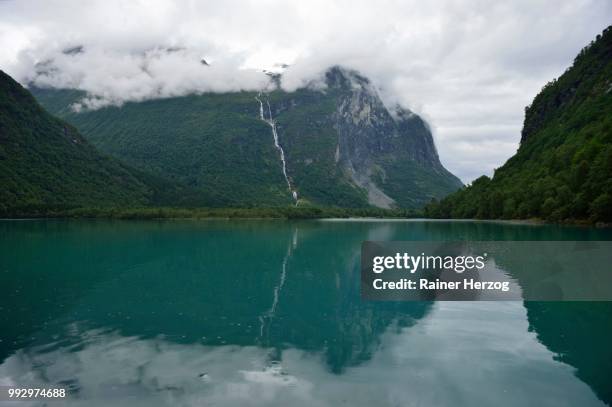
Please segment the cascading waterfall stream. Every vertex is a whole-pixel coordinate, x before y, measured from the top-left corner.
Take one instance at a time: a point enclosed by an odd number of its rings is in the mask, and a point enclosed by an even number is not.
[[[275,147],[279,152],[282,165],[282,171],[287,184],[293,198],[297,207],[298,201],[298,195],[296,190],[292,187],[291,182],[288,176],[287,172],[287,168],[285,156],[283,148],[280,144],[275,122],[272,116],[270,104],[268,99],[266,99],[266,102],[268,110],[269,119],[266,119],[264,112],[264,108],[260,93],[255,99],[259,102],[260,108],[260,119],[264,121],[270,125],[272,132]]]

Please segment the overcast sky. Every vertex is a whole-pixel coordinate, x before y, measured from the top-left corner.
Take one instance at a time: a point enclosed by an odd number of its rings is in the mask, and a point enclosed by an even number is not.
[[[329,0],[290,1],[262,0],[258,1],[72,0],[11,1],[0,0],[0,68],[24,84],[32,80],[42,85],[84,89],[93,96],[83,103],[92,107],[194,92],[257,89],[266,85],[266,77],[260,71],[281,62],[292,65],[284,74],[283,87],[291,90],[319,77],[328,66],[338,64],[359,70],[374,82],[387,102],[398,102],[420,114],[430,123],[443,164],[466,183],[483,174],[489,175],[517,150],[524,109],[546,82],[558,76],[571,64],[574,56],[612,21],[612,0],[441,1]],[[84,47],[81,53],[63,52],[78,45]],[[203,57],[212,65],[203,70],[199,60]],[[172,47],[174,52],[161,51]]]

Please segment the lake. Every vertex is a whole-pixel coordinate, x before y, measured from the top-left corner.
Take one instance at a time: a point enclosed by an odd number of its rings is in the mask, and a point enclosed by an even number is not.
[[[338,406],[438,406],[509,405],[560,406],[596,406],[612,404],[612,302],[534,302],[516,301],[414,302],[369,302],[360,300],[360,246],[366,240],[612,240],[612,229],[470,221],[374,220],[273,221],[255,220],[155,221],[20,220],[0,222],[0,384],[27,387],[59,386],[68,389],[68,398],[49,405],[116,406]]]

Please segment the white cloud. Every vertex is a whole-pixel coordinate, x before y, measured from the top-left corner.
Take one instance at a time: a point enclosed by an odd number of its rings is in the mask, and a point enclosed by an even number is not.
[[[380,1],[316,0],[307,2],[271,0],[259,1],[207,1],[175,2],[163,0],[132,2],[101,0],[86,2],[76,0],[0,1],[0,67],[23,83],[31,80],[52,86],[68,86],[88,91],[93,96],[85,102],[91,106],[157,97],[174,96],[192,92],[258,89],[265,85],[266,77],[259,70],[283,61],[292,65],[285,75],[283,85],[288,89],[296,88],[318,76],[330,65],[339,64],[359,70],[372,79],[387,99],[400,102],[424,116],[433,127],[442,162],[466,182],[501,165],[517,149],[524,109],[546,82],[559,75],[569,66],[577,52],[609,24],[612,16],[612,3],[607,0],[566,0],[557,2],[525,0],[505,2],[443,0],[438,2],[387,0]],[[57,69],[52,76],[36,74],[36,64],[50,60]],[[65,55],[62,50],[83,44],[83,54]],[[201,56],[211,63],[210,68],[200,65]],[[162,51],[169,48],[181,48],[172,52]]]
[[[98,48],[77,48],[78,52],[56,52],[49,57],[50,64],[38,63],[30,57],[27,67],[34,67],[34,71],[26,70],[25,81],[32,81],[40,86],[64,88],[73,88],[85,90],[91,95],[81,103],[90,109],[111,104],[120,105],[127,101],[140,101],[153,98],[179,96],[195,92],[215,92],[238,91],[244,89],[263,89],[269,82],[268,76],[255,70],[239,69],[240,60],[236,58],[227,58],[216,61],[210,65],[204,65],[201,53],[182,48],[155,48],[136,53],[127,53]]]

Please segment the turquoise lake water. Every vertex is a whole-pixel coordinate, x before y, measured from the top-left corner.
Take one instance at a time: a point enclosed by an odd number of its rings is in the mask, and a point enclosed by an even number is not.
[[[368,302],[360,300],[360,247],[363,240],[612,240],[611,229],[463,221],[264,221],[260,220],[156,221],[25,220],[0,222],[0,385],[27,387],[61,386],[68,389],[69,398],[48,405],[113,406],[470,406],[599,406],[612,404],[612,302]]]

